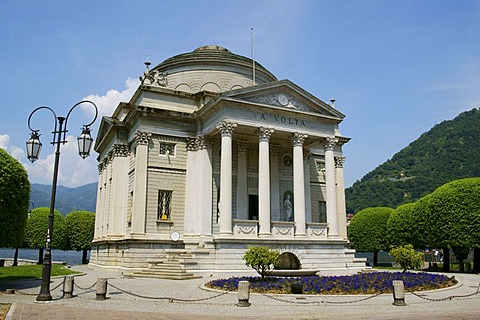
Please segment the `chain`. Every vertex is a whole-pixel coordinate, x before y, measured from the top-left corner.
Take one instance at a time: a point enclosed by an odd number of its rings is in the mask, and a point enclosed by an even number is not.
[[[454,295],[443,298],[437,298],[439,299],[425,297],[418,294],[413,291],[407,290],[409,292],[415,296],[422,299],[433,302],[437,302],[455,299],[460,298],[465,298],[473,296],[478,295],[480,291],[480,282],[479,284],[476,291],[472,293],[463,295]]]
[[[280,298],[270,295],[264,294],[266,293],[261,293],[261,295],[280,302],[293,304],[306,305],[320,305],[321,303],[328,304],[349,304],[368,300],[378,296],[382,294],[382,292],[381,292],[374,295],[368,297],[350,301],[326,301],[322,300],[314,302],[307,302],[293,301]]]
[[[171,302],[197,302],[204,301],[212,299],[228,294],[230,292],[224,292],[217,295],[205,298],[195,299],[182,299],[167,297],[154,297],[146,296],[127,291],[116,286],[110,283],[108,283],[108,285],[122,292],[136,297],[145,299],[162,300],[167,300]]]
[[[323,303],[330,304],[350,304],[364,301],[377,297],[382,294],[384,293],[382,292],[380,292],[371,296],[355,300],[347,301],[323,301]]]
[[[82,290],[89,290],[93,288],[96,284],[98,282],[94,282],[92,285],[86,288],[84,288],[75,283],[74,282],[75,287],[76,287]]]
[[[316,304],[314,305],[318,305],[323,301],[312,302],[294,301],[284,299],[280,298],[270,295],[264,293],[260,293],[261,295],[271,299],[274,300],[285,303],[293,304],[306,305],[311,305]]]

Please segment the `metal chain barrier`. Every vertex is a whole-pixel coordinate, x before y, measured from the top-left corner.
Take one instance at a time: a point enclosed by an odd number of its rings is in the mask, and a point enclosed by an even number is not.
[[[39,294],[37,293],[31,293],[18,290],[15,289],[15,293],[18,293],[22,295],[33,296],[35,296]],[[55,287],[50,289],[50,291],[53,291],[57,289],[62,285],[63,285],[63,281],[61,282],[56,286]],[[62,298],[63,296],[63,290],[62,292]]]
[[[80,286],[76,283],[74,281],[74,286],[81,290],[86,290],[84,291],[92,289],[97,283],[98,282],[94,282],[91,286],[85,288]]]
[[[454,295],[443,298],[431,298],[425,297],[416,293],[413,291],[406,289],[408,292],[419,298],[429,301],[433,302],[437,302],[455,299],[461,298],[465,298],[477,295],[480,293],[480,282],[479,284],[476,291],[472,293],[463,295]]]
[[[108,283],[109,286],[126,294],[134,296],[139,298],[155,300],[167,300],[171,302],[199,302],[213,299],[227,294],[230,292],[224,292],[217,295],[205,298],[193,299],[183,299],[167,297],[153,297],[137,294],[120,288],[110,283]]]
[[[280,298],[270,295],[263,293],[261,293],[261,295],[280,302],[293,304],[306,305],[319,305],[323,303],[324,304],[348,304],[360,302],[368,300],[376,297],[384,293],[380,292],[371,296],[359,299],[348,301],[328,301],[324,300],[307,302],[299,301],[293,301]]]

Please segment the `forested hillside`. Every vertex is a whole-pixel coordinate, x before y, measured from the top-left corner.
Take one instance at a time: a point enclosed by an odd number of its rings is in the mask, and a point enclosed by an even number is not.
[[[62,186],[57,186],[56,201],[56,209],[64,216],[72,211],[79,210],[83,210],[95,212],[96,208],[96,203],[97,183],[92,183],[75,188],[71,188]],[[51,191],[51,185],[35,184],[34,182],[31,186],[30,200],[36,208],[41,207],[50,207]],[[30,207],[32,209],[32,203]]]
[[[475,108],[469,111],[462,113],[452,120],[446,121],[434,126],[431,130],[423,134],[416,140],[396,154],[389,160],[382,164],[355,183],[351,187],[346,189],[347,213],[354,213],[366,207],[381,206],[395,207],[403,203],[415,201],[427,194],[432,192],[438,187],[452,180],[468,177],[480,177],[480,110]]]

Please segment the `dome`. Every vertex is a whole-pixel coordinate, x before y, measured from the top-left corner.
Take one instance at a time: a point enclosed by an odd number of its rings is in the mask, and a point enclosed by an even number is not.
[[[196,93],[202,91],[207,91],[220,93],[253,85],[253,63],[252,59],[239,55],[233,53],[229,50],[223,47],[215,45],[206,45],[198,48],[191,52],[180,54],[167,59],[151,70],[150,74],[157,75],[159,86],[190,93]],[[276,77],[259,63],[255,62],[255,84],[261,84],[274,81],[278,81]]]

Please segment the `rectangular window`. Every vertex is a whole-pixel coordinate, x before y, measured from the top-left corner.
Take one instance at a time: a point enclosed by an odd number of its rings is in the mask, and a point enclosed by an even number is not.
[[[164,190],[159,190],[158,195],[158,203],[157,220],[170,220],[171,211],[171,207],[172,191]]]
[[[326,205],[326,201],[319,201],[319,222],[322,223],[327,223]]]
[[[160,155],[176,156],[175,155],[175,144],[171,143],[167,143],[161,142],[160,145]]]

